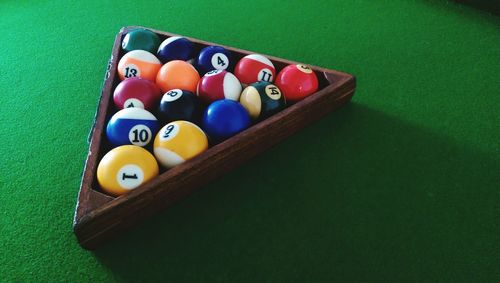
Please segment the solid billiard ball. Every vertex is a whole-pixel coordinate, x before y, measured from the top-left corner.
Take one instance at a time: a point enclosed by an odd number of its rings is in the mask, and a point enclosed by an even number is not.
[[[286,98],[287,102],[296,102],[312,94],[318,90],[318,80],[316,75],[310,67],[300,64],[295,65],[289,65],[280,71],[277,76],[275,83],[283,93]]]
[[[126,108],[119,111],[112,116],[106,127],[106,133],[108,140],[113,146],[117,146],[130,144],[144,147],[150,143],[159,128],[159,123],[155,116],[148,111],[140,108]]]
[[[140,77],[154,82],[156,78],[158,72],[161,67],[161,63],[154,55],[147,51],[141,50],[134,50],[125,54],[120,60],[118,64],[118,73],[121,80],[132,77]]]
[[[163,65],[157,74],[156,81],[157,84],[163,92],[166,92],[173,89],[181,89],[193,92],[195,92],[200,77],[198,73],[194,67],[190,64],[184,61],[180,60],[173,60]]]
[[[200,80],[197,86],[197,94],[203,102],[210,103],[216,100],[225,99],[238,100],[242,90],[241,84],[237,78],[231,73],[224,70],[212,70],[204,75]]]
[[[114,104],[120,109],[134,107],[142,108],[147,110],[151,110],[155,108],[157,103],[161,97],[161,91],[156,85],[156,84],[148,80],[137,77],[132,77],[121,81],[115,89],[113,96]]]
[[[174,121],[164,126],[158,133],[154,141],[154,154],[159,163],[166,168],[171,168],[184,162],[192,158],[206,150],[208,147],[208,140],[204,132],[196,125],[187,121]]]
[[[143,50],[147,51],[151,53],[155,53],[160,43],[160,39],[158,35],[151,31],[146,29],[138,28],[139,29],[134,29],[128,32],[123,39],[122,44],[122,49],[127,52],[134,50]]]
[[[239,103],[232,100],[225,99],[216,101],[209,105],[204,114],[202,121],[202,127],[213,143],[218,143],[244,130],[250,126],[251,120],[248,111]]]
[[[212,70],[225,70],[229,68],[232,62],[232,56],[230,51],[220,46],[209,46],[202,49],[196,59],[196,64],[198,71],[199,69],[200,74],[204,74]]]
[[[244,89],[240,97],[240,102],[242,105],[249,113],[253,120],[262,120],[278,112],[286,107],[286,101],[284,96],[278,87],[271,83],[263,81],[254,83]]]
[[[165,93],[162,98],[160,103],[159,110],[159,117],[162,121],[166,122],[170,122],[176,120],[186,120],[194,123],[198,123],[200,121],[202,113],[202,106],[197,96],[191,92],[184,90],[178,89],[174,89]]]
[[[276,74],[275,68],[272,62],[266,57],[262,55],[256,54],[252,54],[244,57],[236,64],[234,71],[235,76],[238,78],[241,83],[247,85],[256,82],[261,81],[265,81],[272,82]]]
[[[157,51],[157,55],[160,60],[165,63],[174,60],[181,60],[186,61],[190,60],[193,56],[193,52],[194,48],[193,44],[187,38],[177,36],[173,36],[166,39],[161,43]]]
[[[159,174],[159,168],[157,162],[152,154],[146,150],[140,147],[132,145],[124,145],[113,149],[103,156],[97,168],[97,180],[103,191],[108,194],[114,196],[118,196],[127,193],[153,178]]]

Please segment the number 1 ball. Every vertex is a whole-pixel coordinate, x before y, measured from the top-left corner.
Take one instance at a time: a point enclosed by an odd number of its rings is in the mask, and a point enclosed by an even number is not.
[[[212,70],[225,70],[229,68],[232,62],[232,56],[230,51],[220,46],[209,46],[202,49],[199,54],[196,61],[196,65],[199,71],[202,75]]]
[[[303,99],[308,96],[314,93],[318,90],[318,80],[315,74],[311,68],[307,66],[298,64],[299,65],[289,65],[280,71],[277,76],[275,82],[276,86],[281,90],[286,98],[287,102],[291,102],[293,103]]]
[[[130,144],[140,146],[147,146],[153,138],[159,128],[159,124],[155,116],[146,110],[133,107],[135,108],[126,108],[119,111],[112,116],[106,127],[106,133],[108,140],[113,146],[117,146]]]
[[[120,79],[123,80],[126,78],[135,77],[140,77],[154,82],[157,74],[161,67],[161,63],[154,55],[147,51],[141,50],[134,50],[125,54],[120,60],[118,64],[118,74]]]
[[[201,104],[196,95],[191,92],[179,89],[173,89],[164,94],[161,100],[159,108],[159,115],[161,120],[165,122],[169,122],[177,120],[186,120],[194,123],[198,123],[200,121],[202,113],[202,108]]]
[[[206,150],[208,147],[208,140],[204,132],[196,125],[187,121],[174,121],[164,126],[158,133],[154,141],[154,154],[160,164],[167,168],[170,168],[180,164],[192,158]]]
[[[234,71],[235,76],[239,79],[242,84],[248,85],[255,82],[261,81],[265,81],[272,82],[276,74],[275,68],[271,61],[266,57],[262,55],[256,54],[252,54],[244,57],[236,64]]]
[[[159,174],[159,167],[153,155],[146,150],[140,147],[131,145],[125,145],[113,149],[106,154],[99,163],[97,170],[97,179],[99,184],[104,192],[113,196],[118,196],[126,193],[132,190],[151,179]]]
[[[161,97],[161,92],[159,88],[151,81],[140,78],[128,78],[119,83],[114,92],[113,97],[114,102],[116,106],[120,109],[134,107],[142,108],[147,110],[151,110],[155,108],[157,103]]]

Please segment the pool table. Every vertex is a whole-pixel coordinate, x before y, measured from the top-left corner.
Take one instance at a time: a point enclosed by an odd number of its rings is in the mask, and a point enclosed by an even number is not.
[[[243,1],[239,2],[171,1],[9,1],[0,2],[0,25],[5,32],[0,38],[1,133],[0,194],[0,282],[316,282],[500,282],[499,220],[500,213],[500,19],[494,1],[481,5],[442,0],[348,1]],[[73,216],[88,149],[87,137],[91,129],[115,36],[123,26],[138,25],[353,74],[358,82],[352,101],[202,188],[195,193],[91,251],[80,248],[72,229]]]

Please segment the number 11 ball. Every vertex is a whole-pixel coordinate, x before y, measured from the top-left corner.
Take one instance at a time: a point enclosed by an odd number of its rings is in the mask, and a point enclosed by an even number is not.
[[[97,179],[99,184],[104,192],[114,196],[118,196],[126,193],[132,190],[151,179],[159,174],[159,167],[153,155],[146,150],[140,147],[131,145],[125,145],[113,149],[106,154],[99,163],[97,170]]]
[[[113,146],[117,146],[130,144],[140,146],[147,146],[153,138],[159,128],[159,124],[155,116],[148,111],[140,108],[132,108],[126,108],[119,111],[112,116],[106,127],[106,133],[108,140]]]
[[[265,81],[272,82],[276,74],[275,68],[271,61],[266,57],[262,55],[256,54],[252,54],[244,57],[236,64],[234,71],[235,76],[239,79],[241,83],[247,85],[256,82],[261,81]]]

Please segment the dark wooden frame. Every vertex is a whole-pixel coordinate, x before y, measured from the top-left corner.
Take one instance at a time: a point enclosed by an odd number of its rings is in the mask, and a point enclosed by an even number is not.
[[[159,176],[127,194],[115,198],[100,192],[96,180],[96,168],[107,147],[104,131],[106,123],[113,111],[112,93],[119,80],[116,74],[118,60],[123,54],[121,43],[123,37],[129,30],[138,27],[126,27],[121,29],[116,37],[92,131],[89,137],[90,146],[82,178],[73,225],[74,231],[81,246],[87,249],[94,249],[102,242],[114,236],[119,232],[132,226],[144,219],[180,200],[199,188],[274,145],[310,123],[320,118],[350,100],[355,91],[355,79],[352,75],[319,67],[311,66],[313,70],[318,76],[321,90],[314,94],[225,141],[210,148],[198,156],[184,163],[162,173]],[[299,63],[266,55],[273,63],[278,70],[289,64]],[[224,46],[235,54],[237,59],[254,52]],[[199,49],[208,45],[220,45],[188,37]],[[150,29],[163,38],[176,35]]]

